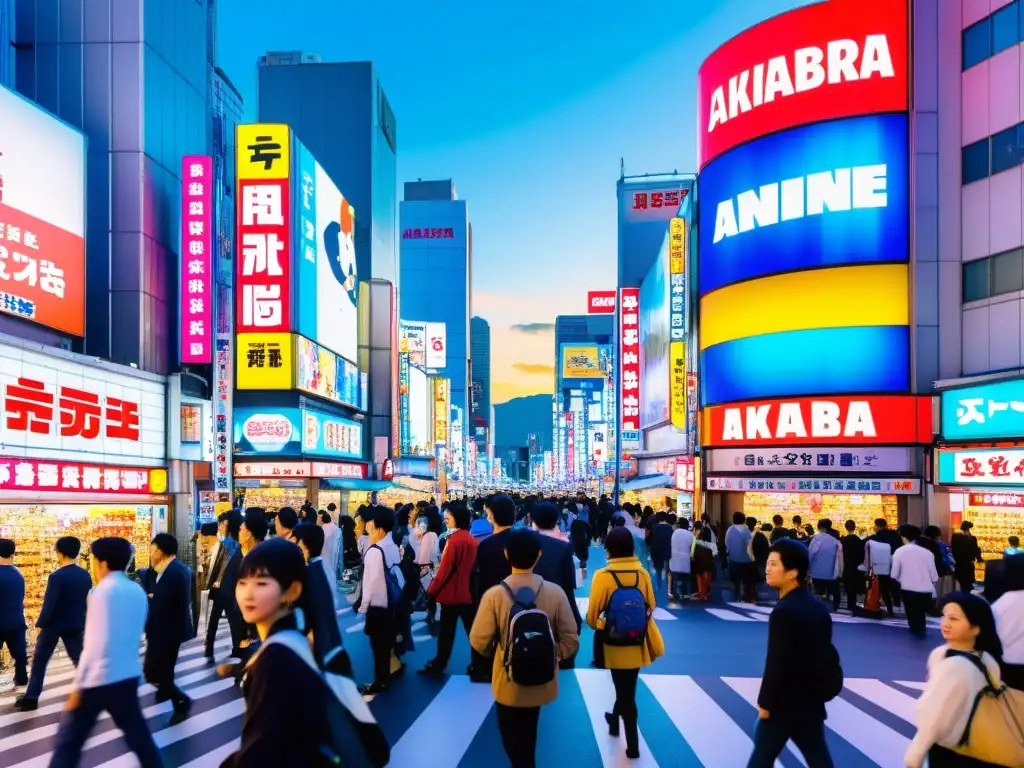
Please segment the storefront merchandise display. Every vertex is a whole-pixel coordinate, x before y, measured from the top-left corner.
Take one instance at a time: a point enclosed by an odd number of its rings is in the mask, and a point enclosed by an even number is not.
[[[787,525],[791,525],[793,515],[800,515],[804,524],[811,524],[816,530],[819,519],[830,519],[835,530],[842,532],[846,521],[852,519],[856,524],[858,532],[872,533],[875,519],[885,518],[890,528],[898,527],[898,504],[896,495],[860,494],[799,494],[748,492],[744,494],[743,512],[746,516],[755,518],[761,523],[770,522],[776,514],[782,515]]]
[[[650,489],[623,491],[622,501],[638,504],[642,507],[650,506],[655,512],[664,511],[674,512],[688,519],[692,519],[693,498],[691,494],[681,492],[675,489],[662,487]]]
[[[269,512],[288,506],[298,511],[305,503],[309,497],[306,485],[299,487],[251,487],[243,489],[243,508],[260,507]]]
[[[964,508],[962,520],[973,522],[972,534],[976,537],[985,561],[1002,559],[1004,552],[1008,546],[1008,537],[1012,535],[1024,538],[1024,507],[992,506],[968,504]],[[984,581],[985,563],[978,563],[976,567],[976,580]]]

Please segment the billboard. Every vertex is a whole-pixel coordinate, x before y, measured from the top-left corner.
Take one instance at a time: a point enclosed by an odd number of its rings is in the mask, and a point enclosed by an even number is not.
[[[445,368],[447,364],[447,340],[445,323],[439,322],[429,322],[425,324],[425,359],[426,367],[431,370],[437,370]]]
[[[560,366],[563,386],[580,388],[585,380],[601,381],[603,377],[599,355],[599,347],[595,344],[562,344]]]
[[[641,374],[640,359],[639,309],[639,290],[635,288],[624,288],[620,290],[619,334],[620,384],[621,395],[619,428],[621,432],[621,441],[624,449],[639,447]]]
[[[407,355],[410,364],[421,368],[426,368],[426,341],[427,331],[425,323],[402,320],[399,326],[399,336],[400,352]]]
[[[301,336],[295,336],[296,369],[295,388],[358,410],[366,410],[367,404],[364,376],[354,364],[324,347]]]
[[[941,450],[936,453],[938,484],[949,485],[969,485],[986,487],[993,486],[1024,488],[1024,448],[1004,448],[1002,449],[968,450]]]
[[[236,336],[236,388],[240,390],[291,390],[294,384],[294,360],[292,335],[288,333],[244,333]]]
[[[907,3],[888,0],[833,0],[810,5],[773,17],[747,30],[722,45],[703,62],[698,74],[698,166],[701,171],[710,160],[753,138],[816,122],[857,115],[906,111],[908,107],[908,83],[909,37]]]
[[[238,187],[236,302],[235,322],[237,333],[286,333],[291,331],[291,229],[290,222],[291,134],[288,125],[252,124],[237,126],[236,142]]]
[[[408,375],[408,453],[412,455],[433,455],[431,448],[430,409],[427,375],[423,370],[413,366],[409,366]]]
[[[313,455],[334,458],[362,459],[362,426],[354,421],[315,411],[293,407],[266,406],[262,407],[236,407],[233,412],[234,452],[240,455]]]
[[[639,306],[640,366],[644,383],[641,389],[641,428],[651,427],[669,420],[669,399],[670,367],[669,363],[670,315],[670,301],[669,250],[664,243],[639,290]]]
[[[588,314],[614,314],[616,307],[616,291],[612,290],[608,291],[589,291],[587,301],[587,310]]]
[[[447,446],[449,438],[450,400],[450,383],[448,379],[439,377],[431,377],[433,432],[433,441],[435,445]]]
[[[353,362],[357,360],[358,328],[358,280],[354,240],[355,210],[308,150],[297,143],[299,173],[295,190],[297,219],[295,229],[297,272],[297,329],[301,334]]]
[[[1017,379],[1006,381],[981,384],[941,392],[941,436],[942,440],[982,441],[992,439],[1017,439],[1024,434],[1024,380]]]
[[[182,231],[180,245],[180,339],[180,359],[183,364],[208,364],[212,362],[214,332],[212,283],[214,278],[213,259],[213,159],[209,156],[183,156],[182,161]]]
[[[23,318],[74,336],[84,336],[85,326],[85,140],[82,134],[0,84],[0,204],[0,312]]]

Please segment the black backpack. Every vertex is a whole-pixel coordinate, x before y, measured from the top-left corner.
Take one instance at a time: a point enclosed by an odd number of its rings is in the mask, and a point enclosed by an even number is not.
[[[504,667],[509,680],[521,686],[538,686],[547,684],[555,678],[558,662],[556,645],[548,615],[536,606],[536,598],[544,584],[533,594],[527,587],[519,590],[518,596],[504,581],[500,583],[514,602],[510,610],[503,661]]]
[[[842,690],[844,683],[844,676],[839,655],[834,645],[829,641],[821,654],[815,676],[815,686],[822,702],[827,703],[837,697]]]

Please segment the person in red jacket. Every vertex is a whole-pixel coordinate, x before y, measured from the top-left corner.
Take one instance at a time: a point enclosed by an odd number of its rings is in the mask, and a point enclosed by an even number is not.
[[[471,584],[476,558],[478,542],[469,532],[471,517],[469,510],[464,504],[457,502],[449,505],[444,514],[445,523],[453,532],[448,536],[437,572],[426,593],[441,606],[437,654],[419,673],[430,675],[442,675],[450,659],[455,639],[456,626],[461,619],[468,637],[475,617],[475,607]]]

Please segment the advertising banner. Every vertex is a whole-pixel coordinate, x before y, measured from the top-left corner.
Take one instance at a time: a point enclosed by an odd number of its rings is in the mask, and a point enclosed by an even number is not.
[[[241,390],[290,390],[294,384],[293,336],[288,333],[243,333],[236,336],[236,368],[237,374],[236,389]]]
[[[666,423],[670,418],[670,383],[671,373],[669,344],[671,324],[670,302],[669,249],[664,241],[639,290],[640,369],[643,383],[641,390],[641,428],[647,428]]]
[[[445,378],[431,377],[433,405],[433,439],[435,444],[447,446],[449,434],[450,402],[449,380]]]
[[[685,277],[687,269],[687,238],[685,221],[678,217],[671,219],[669,234],[670,312],[670,339],[675,342],[685,339],[687,331],[685,322],[686,312],[686,284]]]
[[[400,451],[401,455],[409,455],[411,448],[411,418],[410,395],[410,374],[409,355],[405,353],[400,353],[399,358],[399,423]]]
[[[907,3],[888,0],[834,0],[788,11],[755,25],[722,45],[703,62],[698,74],[698,166],[702,170],[711,159],[756,137],[815,122],[859,115],[908,110],[909,33]]]
[[[567,478],[571,481],[575,479],[576,473],[576,451],[575,426],[572,412],[565,412],[566,436]]]
[[[447,364],[447,358],[446,353],[447,347],[446,324],[439,322],[429,322],[425,324],[425,363],[427,368],[431,370],[440,370],[445,368]]]
[[[629,219],[633,221],[642,220],[666,220],[675,215],[689,191],[687,187],[670,186],[659,189],[653,189],[631,190],[629,197]]]
[[[599,382],[603,380],[602,370],[600,365],[598,344],[562,344],[561,349],[561,378],[573,387],[582,387],[580,380],[593,380]]]
[[[300,172],[295,192],[299,199],[296,237],[297,259],[299,264],[297,298],[298,329],[301,334],[352,362],[357,361],[358,327],[358,280],[354,240],[355,210],[321,166],[301,144],[298,151]]]
[[[669,396],[671,401],[671,409],[670,413],[672,426],[681,431],[686,432],[688,423],[687,398],[686,346],[684,341],[672,341],[670,345],[670,365],[671,375]]]
[[[420,368],[426,368],[426,343],[427,331],[425,323],[402,320],[400,324],[399,332],[400,338],[400,352],[407,354],[409,363]]]
[[[21,457],[77,462],[120,465],[163,466],[166,453],[166,385],[156,377],[120,373],[115,365],[91,366],[64,355],[49,355],[29,349],[0,343],[0,444],[4,458]]]
[[[260,462],[236,462],[234,468],[234,477],[239,478],[278,478],[287,479],[312,477],[310,462],[280,462],[262,461]]]
[[[300,455],[304,454],[343,458],[362,459],[361,425],[349,420],[305,409],[272,406],[268,407],[235,407],[234,412],[234,453],[241,455]]]
[[[362,459],[362,425],[350,420],[313,411],[307,409],[303,411],[302,449],[304,454],[343,458]]]
[[[1006,448],[1006,449],[962,450],[937,450],[938,484],[986,486],[1003,486],[1024,487],[1024,448]]]
[[[693,456],[687,456],[683,457],[677,457],[676,462],[674,476],[676,489],[688,493],[693,493],[695,490],[695,461]]]
[[[1024,440],[1024,379],[1014,379],[943,391],[941,395],[941,437],[945,440],[978,440],[1014,438]]]
[[[167,474],[165,469],[132,468],[104,465],[90,465],[82,463],[0,458],[0,491],[22,491],[56,493],[94,493],[106,495],[137,495],[162,494],[167,491]]]
[[[218,333],[216,343],[217,347],[214,371],[216,382],[216,389],[214,399],[214,464],[213,468],[214,488],[218,493],[231,494],[232,464],[231,416],[232,407],[233,371],[231,351],[231,335],[227,333]]]
[[[325,348],[301,336],[295,338],[296,348],[296,388],[358,410],[366,410],[363,376],[355,365]]]
[[[588,314],[614,314],[616,307],[616,291],[612,290],[608,291],[588,291],[587,308]]]
[[[288,333],[291,329],[291,219],[290,204],[291,134],[287,125],[237,125],[236,143],[238,186],[238,215],[236,238],[238,242],[236,288],[237,295],[236,328],[237,333]]]
[[[851,445],[928,444],[932,442],[930,396],[847,396],[777,399],[706,408],[702,412],[703,425],[701,431],[702,444],[706,447],[810,445]]]
[[[1019,494],[997,493],[973,493],[969,495],[969,505],[974,506],[1018,507],[1024,507],[1024,495]]]
[[[180,354],[182,364],[208,364],[212,362],[214,329],[213,316],[213,190],[215,183],[213,176],[213,159],[209,156],[183,156],[182,161],[182,231],[180,245]]]
[[[788,473],[792,472],[813,473],[849,472],[854,473],[908,473],[913,470],[912,449],[901,447],[877,447],[846,446],[829,448],[813,447],[798,449],[736,449],[720,448],[706,452],[705,467],[708,473],[769,472]]]
[[[430,395],[427,376],[424,371],[414,366],[408,366],[408,432],[409,444],[408,453],[412,455],[429,456],[433,455],[432,445],[433,425],[430,421],[431,409]]]
[[[83,336],[85,321],[85,139],[82,134],[15,93],[0,85],[0,227],[0,312],[23,318],[74,336]]]
[[[639,290],[635,288],[622,288],[620,292],[620,331],[619,346],[621,377],[621,412],[620,425],[623,448],[635,449],[639,447],[640,413],[640,347],[639,324]]]
[[[742,477],[708,477],[706,482],[708,491],[761,491],[791,493],[798,492],[842,493],[855,494],[867,493],[893,495],[919,495],[921,490],[921,481],[917,479],[864,478],[850,479],[796,478],[773,478],[744,476]]]

